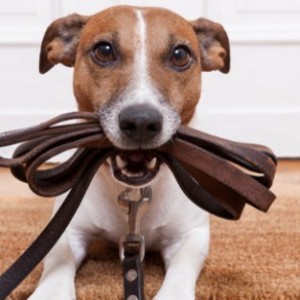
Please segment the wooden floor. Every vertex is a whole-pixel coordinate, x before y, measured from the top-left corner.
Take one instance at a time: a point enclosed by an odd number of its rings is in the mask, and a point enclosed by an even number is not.
[[[0,196],[35,196],[35,195],[29,188],[26,183],[21,182],[14,177],[11,173],[9,169],[4,168],[0,168]]]
[[[300,160],[290,161],[279,161],[278,169],[272,189],[278,198],[266,215],[249,206],[245,208],[241,220],[234,222],[230,222],[211,216],[211,246],[210,253],[196,288],[196,299],[206,300],[211,299],[226,300],[230,299],[249,300],[267,300],[300,299],[300,270],[299,266],[300,232]],[[53,199],[49,201],[43,201],[29,190],[27,185],[16,180],[7,169],[0,169],[0,273],[8,268],[11,263],[22,253],[40,232],[50,218]],[[91,248],[88,258],[77,274],[76,283],[78,300],[108,299],[113,300],[122,299],[121,270],[117,251],[113,250],[104,243],[100,242]],[[159,256],[154,254],[148,254],[145,268],[146,282],[145,289],[146,299],[152,299],[156,293],[163,279],[163,265]],[[42,268],[40,264],[30,275],[6,300],[26,300],[34,289],[40,277]]]

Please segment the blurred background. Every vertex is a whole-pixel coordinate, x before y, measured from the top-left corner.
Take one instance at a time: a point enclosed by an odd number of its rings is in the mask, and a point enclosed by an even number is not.
[[[270,146],[279,157],[300,157],[300,0],[159,0],[129,0],[125,1],[119,0],[0,0],[0,132],[35,124],[62,113],[77,109],[72,91],[72,69],[58,65],[45,75],[38,74],[39,48],[43,35],[50,22],[59,17],[75,12],[82,14],[91,14],[113,5],[125,4],[167,7],[191,20],[202,16],[221,23],[227,31],[231,44],[231,72],[227,75],[216,72],[203,74],[202,96],[197,115],[197,128],[213,134],[240,141],[260,143]]]

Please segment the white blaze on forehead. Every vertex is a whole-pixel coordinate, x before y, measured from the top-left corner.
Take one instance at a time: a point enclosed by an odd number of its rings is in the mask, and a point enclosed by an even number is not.
[[[147,24],[142,11],[137,9],[135,13],[137,21],[136,23],[135,34],[136,38],[135,53],[133,69],[133,74],[132,79],[127,92],[129,97],[134,104],[145,103],[145,102],[154,104],[158,105],[159,101],[158,100],[159,96],[150,76],[149,73],[148,47],[147,42]]]
[[[141,81],[145,81],[148,80],[148,62],[147,58],[146,33],[146,24],[142,13],[139,9],[138,11],[137,9],[136,14],[138,20],[136,33],[137,35],[137,51],[135,59],[135,68],[137,72],[137,75]]]

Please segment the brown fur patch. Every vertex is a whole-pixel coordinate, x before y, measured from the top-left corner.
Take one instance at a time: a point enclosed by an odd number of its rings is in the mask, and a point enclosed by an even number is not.
[[[159,8],[139,8],[127,6],[116,6],[89,17],[80,16],[75,14],[58,20],[51,24],[46,33],[42,44],[40,65],[42,73],[47,72],[55,63],[62,63],[68,66],[75,65],[74,78],[74,91],[80,110],[89,111],[96,111],[107,102],[117,100],[132,79],[135,53],[138,42],[136,33],[137,21],[136,10],[141,10],[146,23],[146,40],[148,51],[149,72],[151,80],[167,102],[180,114],[182,123],[187,124],[193,116],[196,105],[200,97],[201,85],[201,70],[221,69],[225,73],[229,71],[229,45],[226,33],[221,25],[202,18],[192,22],[188,22],[180,16],[168,10]],[[109,42],[113,45],[117,60],[108,67],[99,66],[93,58],[93,48],[101,41]],[[179,45],[184,45],[190,49],[192,60],[191,65],[184,70],[176,70],[170,62],[170,56],[174,48]]]
[[[128,7],[119,7],[106,10],[93,16],[88,23],[82,34],[77,53],[77,57],[75,66],[74,81],[74,91],[81,110],[96,110],[107,102],[115,100],[123,92],[131,78],[135,51],[134,46],[135,42],[134,38],[135,34],[135,29],[137,20],[132,9]],[[112,66],[106,67],[102,67],[96,64],[91,57],[93,47],[102,40],[112,44],[116,53],[117,61]]]
[[[132,77],[133,67],[137,41],[135,37],[136,33],[137,19],[135,12],[135,8],[123,6],[111,8],[92,16],[82,32],[77,52],[74,77],[74,90],[80,110],[94,111],[109,101],[117,99],[127,86]],[[150,77],[156,87],[164,97],[179,113],[183,124],[188,123],[194,114],[195,107],[200,97],[201,68],[199,47],[197,38],[190,23],[178,15],[168,10],[153,8],[143,8],[142,11],[146,22],[148,55]],[[118,58],[116,64],[110,67],[99,67],[91,58],[92,47],[101,41],[108,41],[114,45]],[[173,47],[182,44],[188,45],[192,49],[193,63],[186,71],[176,71],[170,64],[169,57]]]
[[[200,97],[201,69],[200,58],[200,54],[197,37],[190,23],[178,15],[167,10],[161,9],[159,10],[150,8],[144,11],[145,17],[147,24],[147,41],[149,49],[150,74],[158,89],[164,96],[166,101],[168,101],[180,114],[182,122],[185,124],[189,122],[194,112],[197,103]],[[180,45],[185,45],[191,50],[192,60],[190,67],[183,71],[178,70],[170,63],[170,57],[175,47]]]

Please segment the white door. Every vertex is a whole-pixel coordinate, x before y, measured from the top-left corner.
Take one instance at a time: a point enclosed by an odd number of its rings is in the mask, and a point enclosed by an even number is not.
[[[167,7],[190,19],[205,16],[223,24],[229,35],[231,42],[232,67],[229,76],[216,72],[204,74],[201,103],[198,107],[197,120],[197,127],[208,132],[241,141],[261,143],[268,145],[280,156],[300,156],[300,140],[299,136],[300,124],[300,57],[300,0],[202,0],[178,0],[174,1],[136,0],[121,1],[103,0],[0,0],[0,131],[32,125],[56,115],[76,109],[74,98],[72,94],[72,69],[58,66],[42,77],[38,72],[39,45],[47,25],[56,18],[74,12],[89,14],[115,4],[128,4]]]

